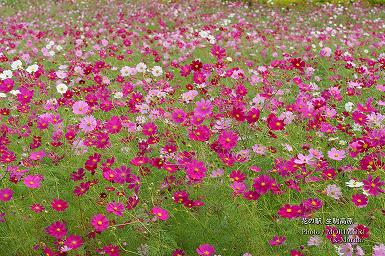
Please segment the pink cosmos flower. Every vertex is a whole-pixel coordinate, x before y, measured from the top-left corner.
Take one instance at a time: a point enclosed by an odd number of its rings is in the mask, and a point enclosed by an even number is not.
[[[105,230],[109,227],[109,220],[105,216],[101,214],[98,214],[94,216],[91,221],[92,226],[94,227],[96,232],[101,232]]]
[[[96,127],[97,123],[96,119],[92,116],[86,116],[80,120],[79,128],[82,129],[83,132],[87,133],[93,131]]]
[[[38,160],[42,159],[45,155],[45,151],[41,150],[42,151],[32,152],[30,155],[30,159],[37,161]]]
[[[385,245],[383,244],[378,244],[380,245],[375,245],[373,248],[373,256],[385,256]]]
[[[199,246],[196,250],[197,253],[202,256],[210,256],[214,254],[215,253],[215,249],[212,245],[208,244],[203,244]]]
[[[326,189],[326,194],[331,197],[337,200],[342,196],[341,188],[334,184],[330,184],[332,185],[328,185]]]
[[[3,188],[5,189],[0,189],[0,201],[6,202],[11,200],[13,195],[13,191],[9,188]]]
[[[212,112],[213,107],[210,100],[201,99],[201,100],[195,103],[196,105],[195,110],[194,108],[195,115],[200,116],[207,116],[211,114]]]
[[[79,101],[75,102],[72,106],[72,109],[74,114],[82,115],[86,114],[89,110],[89,105],[84,101]]]
[[[337,150],[336,148],[332,148],[332,149],[328,151],[328,157],[331,159],[338,161],[340,161],[345,158],[346,154],[345,150]]]
[[[200,181],[206,176],[206,172],[207,170],[203,162],[200,162],[194,159],[186,165],[186,171],[187,177],[191,180],[196,181]]]
[[[25,177],[23,181],[25,185],[29,188],[39,188],[41,186],[41,182],[43,179],[44,178],[40,175],[29,175]]]
[[[169,217],[168,211],[164,209],[158,207],[154,207],[153,209],[152,207],[152,213],[159,219],[164,221],[168,219]]]

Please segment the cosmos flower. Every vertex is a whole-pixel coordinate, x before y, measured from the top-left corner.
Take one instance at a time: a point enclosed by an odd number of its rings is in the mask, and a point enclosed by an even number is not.
[[[60,239],[64,237],[67,233],[66,225],[62,222],[60,221],[58,221],[51,224],[51,225],[46,228],[46,233],[58,239]]]
[[[154,215],[159,219],[163,221],[167,220],[169,218],[169,214],[168,211],[159,207],[153,207],[155,208],[151,208],[153,209],[151,210]]]
[[[68,208],[68,203],[65,201],[61,199],[53,199],[51,205],[51,206],[54,210],[59,212],[64,211]]]
[[[64,242],[65,245],[74,250],[82,246],[83,245],[83,241],[81,237],[82,236],[79,236],[71,234],[72,235],[67,236]]]
[[[352,195],[352,201],[358,208],[362,208],[367,206],[368,200],[367,196],[366,196],[363,194],[356,194]]]
[[[337,200],[342,196],[342,193],[340,187],[339,188],[336,184],[332,184],[327,186],[326,190],[325,190],[327,195]]]
[[[82,129],[83,132],[87,133],[93,131],[96,127],[97,123],[96,119],[92,116],[84,116],[80,121],[79,128]]]
[[[91,223],[94,228],[96,232],[101,232],[105,230],[109,227],[109,221],[105,216],[101,214],[97,214],[92,217]]]
[[[236,146],[238,141],[238,136],[235,132],[231,131],[222,131],[218,138],[219,143],[224,149],[229,150],[230,150]]]
[[[76,102],[72,105],[72,107],[73,113],[78,115],[82,115],[86,114],[89,110],[89,108],[88,104],[84,101],[78,101]]]
[[[346,154],[344,150],[337,150],[336,148],[332,148],[332,149],[328,151],[328,157],[333,160],[340,161],[346,157]]]
[[[123,214],[124,209],[125,209],[123,204],[118,202],[114,202],[116,201],[109,203],[106,206],[106,211],[113,214],[117,216],[122,216]]]
[[[57,85],[56,88],[57,92],[61,94],[63,94],[67,92],[68,88],[68,86],[63,83],[61,83]]]
[[[0,189],[0,201],[6,202],[11,200],[13,195],[13,190],[12,190],[9,188],[2,188],[4,189]]]
[[[156,77],[158,77],[162,75],[163,74],[163,70],[162,67],[158,66],[154,66],[151,70],[152,75]]]
[[[25,185],[29,188],[34,188],[32,189],[39,188],[41,186],[41,182],[43,179],[44,178],[40,175],[28,175],[26,176],[25,176],[23,181]]]
[[[203,244],[199,246],[196,250],[197,253],[202,256],[211,256],[215,253],[215,249],[212,245],[208,244]]]

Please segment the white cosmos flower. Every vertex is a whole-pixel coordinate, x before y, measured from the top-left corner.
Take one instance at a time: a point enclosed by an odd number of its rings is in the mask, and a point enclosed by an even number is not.
[[[351,188],[358,188],[363,186],[365,184],[363,183],[352,179],[347,182],[345,182],[346,186],[350,187]]]
[[[117,92],[114,94],[114,98],[117,99],[121,99],[123,97],[123,93],[121,92]]]
[[[5,77],[0,79],[4,79],[3,80],[7,78],[12,78],[13,76],[13,74],[11,70],[4,70],[1,75],[2,75]]]
[[[55,52],[51,50],[52,51],[49,51],[50,56],[55,56]]]
[[[4,93],[0,93],[0,98],[6,98],[8,96]]]
[[[37,71],[39,67],[38,66],[37,64],[33,64],[33,65],[28,66],[26,70],[28,73],[33,73]]]
[[[57,85],[56,88],[58,93],[63,94],[67,91],[68,88],[67,85],[66,85],[62,83],[61,83]]]
[[[155,66],[153,67],[151,72],[153,76],[158,77],[162,75],[163,73],[163,71],[161,67],[159,66]]]
[[[12,70],[14,70],[21,69],[22,67],[22,62],[19,60],[15,60],[17,61],[14,61],[11,65]]]
[[[142,63],[138,63],[136,66],[137,73],[138,72],[143,73],[145,72],[147,68],[146,64],[145,64],[141,62]]]
[[[130,72],[130,67],[126,66],[122,67],[122,68],[120,72],[123,77],[127,77],[126,76],[130,75],[131,71]]]
[[[200,31],[199,33],[199,37],[200,36],[203,38],[207,38],[209,35],[207,31]]]
[[[19,90],[11,90],[10,93],[11,94],[15,96],[21,93],[20,92]]]
[[[56,48],[57,51],[60,51],[64,48],[62,46],[58,45]]]
[[[345,105],[345,110],[348,112],[352,112],[354,104],[355,103],[349,102],[348,101]]]

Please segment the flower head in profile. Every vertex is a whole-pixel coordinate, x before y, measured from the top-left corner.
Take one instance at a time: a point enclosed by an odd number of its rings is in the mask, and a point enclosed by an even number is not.
[[[274,236],[269,242],[270,245],[273,246],[278,246],[283,244],[284,242],[285,244],[286,238],[285,236]]]

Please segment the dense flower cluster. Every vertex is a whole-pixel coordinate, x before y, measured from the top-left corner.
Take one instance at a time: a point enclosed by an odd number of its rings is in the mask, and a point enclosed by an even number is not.
[[[157,1],[130,3],[108,0],[94,3],[65,1],[31,8],[0,19],[0,153],[1,173],[0,204],[1,255],[144,255],[278,255],[385,255],[384,217],[385,111],[385,19],[383,7],[323,5],[306,10],[282,9],[256,5],[251,9],[239,3],[186,1],[165,4]],[[317,225],[307,221],[312,219],[321,220]]]

